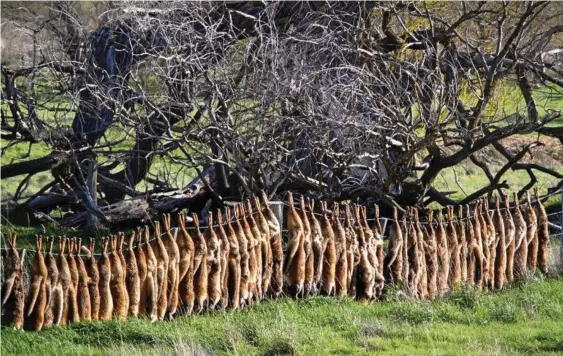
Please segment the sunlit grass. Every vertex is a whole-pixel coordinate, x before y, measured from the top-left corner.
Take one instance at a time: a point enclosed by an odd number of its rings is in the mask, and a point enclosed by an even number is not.
[[[447,192],[453,192],[449,197],[457,202],[462,199],[481,188],[488,185],[489,181],[480,168],[469,162],[465,162],[455,167],[444,169],[437,177],[433,185],[440,191]],[[530,180],[526,171],[516,171],[508,170],[500,181],[506,180],[509,186],[510,191],[518,191],[526,185]],[[545,173],[537,172],[536,174],[538,181],[536,185],[541,194],[545,194],[548,188],[552,187],[560,181],[558,179]],[[490,167],[494,173],[501,167]],[[563,166],[559,168],[563,169]]]
[[[509,288],[501,292],[478,292],[460,290],[447,297],[433,301],[414,302],[398,299],[366,306],[348,299],[317,297],[296,302],[288,299],[264,302],[244,312],[219,312],[198,316],[180,317],[169,323],[151,323],[145,320],[130,320],[126,322],[99,322],[81,323],[65,328],[54,328],[37,333],[2,329],[2,354],[35,355],[39,349],[42,355],[66,354],[70,350],[75,354],[147,355],[156,353],[183,354],[181,350],[198,350],[202,354],[236,355],[323,354],[449,354],[557,354],[563,352],[563,279],[530,281],[526,284]]]

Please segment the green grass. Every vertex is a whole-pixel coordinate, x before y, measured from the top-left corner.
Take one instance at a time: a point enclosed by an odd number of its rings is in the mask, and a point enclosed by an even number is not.
[[[488,180],[479,167],[470,162],[463,162],[457,166],[443,170],[437,177],[434,183],[434,187],[440,191],[453,191],[454,193],[448,197],[454,200],[458,201],[489,184]],[[509,185],[511,191],[518,191],[526,185],[530,180],[528,174],[524,171],[514,171],[510,170],[506,172],[501,180],[506,180]],[[550,175],[539,172],[535,172],[538,181],[535,186],[539,189],[540,194],[545,194],[548,188],[555,186],[560,180]],[[550,204],[555,204],[560,200],[560,196],[555,196],[550,200]],[[492,165],[491,169],[494,175],[499,168]],[[563,169],[563,164],[558,170]]]
[[[29,144],[23,143],[18,143],[7,150],[5,155],[1,159],[1,165],[7,165],[13,163],[22,162],[29,159],[35,159],[43,157],[49,153],[47,145],[42,143],[33,145],[31,151],[29,148]],[[14,195],[20,183],[25,177],[24,175],[7,178],[1,180],[0,190],[1,198],[5,199]],[[53,179],[50,171],[46,171],[37,174],[30,179],[28,193],[32,194],[36,192],[51,181]],[[3,148],[8,144],[3,138],[1,141]],[[21,159],[24,157],[28,157],[29,158]],[[29,150],[29,156],[27,155]]]
[[[563,94],[552,89],[546,87],[542,88],[534,89],[534,97],[537,107],[539,116],[542,117],[555,111],[561,111],[563,108]],[[514,100],[512,106],[506,109],[516,109],[520,114],[525,115],[527,114],[526,109],[526,102],[519,91]],[[561,117],[548,124],[548,126],[559,126],[563,124],[563,117]]]
[[[2,354],[35,355],[40,349],[42,355],[67,354],[71,349],[73,354],[97,355],[102,354],[137,355],[171,352],[175,354],[214,353],[218,354],[261,355],[300,354],[304,355],[381,353],[386,354],[438,354],[442,355],[465,354],[560,354],[563,349],[563,280],[559,279],[537,280],[496,293],[460,290],[448,297],[434,301],[415,302],[398,299],[366,306],[351,300],[319,297],[298,301],[286,299],[261,303],[244,312],[216,312],[209,315],[181,317],[172,322],[152,324],[145,320],[81,323],[65,328],[53,328],[37,333],[16,331],[9,328],[2,329]]]

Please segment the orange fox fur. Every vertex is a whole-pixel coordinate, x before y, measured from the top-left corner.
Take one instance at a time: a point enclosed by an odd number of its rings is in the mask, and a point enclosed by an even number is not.
[[[401,223],[401,228],[403,236],[403,242],[401,251],[403,267],[402,265],[402,272],[401,279],[404,283],[407,290],[409,289],[409,260],[408,256],[409,240],[409,226],[407,222],[407,217],[410,223],[410,218],[408,218],[409,212],[408,208],[406,212],[403,216]]]
[[[99,290],[99,286],[100,276],[98,268],[98,263],[95,256],[95,241],[92,237],[89,240],[89,256],[86,262],[86,266],[89,279],[88,290],[89,288],[91,311],[91,316],[92,320],[99,320],[100,299]]]
[[[204,237],[200,230],[199,218],[196,213],[192,213],[192,217],[195,225],[194,242],[195,249],[194,258],[194,278],[193,282],[194,294],[194,311],[198,312],[202,312],[207,309],[208,299],[208,272],[207,267],[208,251],[206,242]]]
[[[262,267],[263,263],[262,248],[262,241],[263,237],[255,219],[253,215],[252,208],[250,200],[246,200],[245,204],[246,212],[246,220],[249,226],[251,233],[254,238],[254,252],[256,264],[256,273],[255,282],[253,282],[253,287],[254,291],[253,296],[254,301],[258,301],[263,298],[262,283],[263,274]]]
[[[467,277],[466,282],[469,287],[474,287],[476,282],[477,275],[476,270],[477,256],[474,250],[474,243],[476,246],[475,231],[473,223],[475,216],[471,216],[471,213],[469,205],[465,206],[466,211],[465,234],[468,248],[467,249],[466,263],[467,265]],[[476,223],[479,223],[479,220],[477,219]]]
[[[254,199],[257,212],[257,217],[256,222],[261,235],[261,243],[262,265],[262,294],[265,296],[270,289],[273,270],[273,256],[271,244],[271,236],[268,221],[263,212],[261,204],[259,199],[256,196]]]
[[[481,246],[481,250],[485,256],[486,260],[483,265],[482,278],[477,287],[486,286],[490,289],[494,289],[495,279],[495,271],[496,247],[497,243],[496,238],[497,234],[495,228],[489,209],[489,204],[488,199],[484,199],[484,202],[478,201],[476,208],[478,209],[479,225],[482,231],[477,235],[477,243]]]
[[[537,262],[537,256],[539,247],[538,238],[538,233],[537,216],[531,204],[530,197],[528,192],[526,192],[526,199],[527,201],[525,218],[528,229],[526,238],[528,243],[527,264],[527,268],[532,272],[536,272]]]
[[[523,278],[526,270],[538,267],[542,273],[548,273],[549,237],[547,215],[535,188],[536,208],[532,207],[530,195],[527,191],[525,213],[521,212],[516,193],[513,194],[514,214],[510,210],[509,198],[503,194],[496,199],[492,215],[486,199],[478,199],[473,208],[458,206],[456,223],[453,207],[447,207],[446,223],[440,210],[435,230],[432,211],[428,211],[428,224],[424,232],[417,208],[408,208],[399,222],[397,208],[393,208],[393,218],[387,254],[383,256],[382,229],[379,220],[379,206],[375,206],[375,225],[370,227],[365,206],[344,204],[344,224],[340,219],[340,204],[335,202],[329,219],[326,202],[321,202],[321,218],[315,217],[313,200],[300,199],[300,210],[296,210],[293,194],[288,192],[289,206],[287,220],[289,234],[287,253],[283,254],[279,222],[269,207],[266,194],[262,192],[263,206],[258,198],[254,198],[257,213],[253,214],[250,200],[234,206],[235,224],[231,222],[231,210],[227,207],[224,222],[221,209],[209,214],[208,228],[202,235],[197,214],[192,214],[195,230],[193,234],[187,232],[184,215],[180,214],[178,239],[171,234],[170,214],[163,215],[165,235],[161,237],[160,224],[155,223],[155,242],[150,244],[150,232],[146,225],[143,245],[141,228],[132,234],[124,251],[124,233],[102,239],[102,256],[96,259],[94,239],[90,239],[88,249],[82,246],[82,239],[60,237],[58,258],[52,254],[54,239],[36,236],[36,249],[31,268],[31,282],[28,292],[24,293],[22,268],[14,234],[9,240],[2,290],[2,314],[4,323],[14,322],[16,328],[38,331],[49,326],[92,320],[124,319],[128,316],[146,315],[153,321],[172,318],[180,306],[189,313],[222,308],[239,309],[267,297],[278,297],[283,286],[294,298],[322,293],[326,295],[353,296],[364,304],[379,298],[385,282],[402,285],[413,299],[432,299],[464,284],[477,288],[502,289],[506,283]],[[43,242],[48,242],[47,252],[44,257]],[[80,254],[83,248],[87,254],[85,260]],[[280,267],[283,277],[276,275]]]
[[[140,280],[138,264],[135,252],[133,248],[135,240],[135,232],[131,232],[127,250],[125,257],[126,263],[126,285],[129,301],[129,306],[128,315],[132,317],[137,317],[139,313],[139,307],[141,294],[140,287]]]
[[[6,240],[9,247],[8,253],[4,267],[4,278],[2,288],[2,323],[6,325],[13,323],[15,328],[19,330],[23,327],[24,317],[25,298],[23,280],[23,272],[19,253],[16,248],[17,244],[17,235],[14,233]]]
[[[26,313],[23,327],[26,330],[40,331],[42,329],[45,315],[45,310],[47,303],[47,293],[48,273],[47,267],[44,259],[42,245],[43,241],[43,237],[37,235],[36,240],[36,252],[32,261],[31,272],[31,282],[28,294],[26,300]]]
[[[229,243],[228,270],[227,285],[229,301],[228,305],[230,309],[235,310],[239,309],[240,305],[241,267],[241,255],[239,245],[239,240],[237,234],[233,228],[231,222],[231,210],[227,206],[226,211],[226,232]]]
[[[483,253],[484,249],[488,249],[487,247],[480,243],[481,237],[481,225],[479,217],[476,215],[480,213],[479,202],[474,211],[473,217],[470,219],[470,210],[469,206],[466,206],[467,225],[466,232],[466,238],[468,241],[468,280],[470,286],[476,286],[479,290],[487,279],[486,277],[489,273],[486,267],[488,263],[488,257]]]
[[[534,188],[535,199],[537,206],[537,222],[538,220],[537,229],[538,243],[537,264],[540,271],[544,274],[548,273],[549,264],[550,246],[549,223],[547,215],[544,207],[540,199],[537,188]]]
[[[527,258],[528,244],[526,239],[527,229],[527,225],[519,205],[518,199],[515,192],[513,196],[514,204],[515,239],[514,273],[515,279],[519,280],[523,278],[525,274],[526,268]]]
[[[247,252],[249,257],[248,260],[249,276],[247,285],[248,293],[245,299],[245,304],[250,305],[253,303],[256,292],[256,286],[258,277],[257,274],[257,260],[255,247],[256,245],[256,240],[254,236],[253,232],[250,227],[248,216],[246,215],[246,211],[243,204],[238,204],[240,219],[247,242]]]
[[[449,285],[451,289],[458,288],[461,282],[461,271],[460,250],[458,244],[458,238],[456,229],[453,222],[453,207],[449,206],[447,209],[447,217],[448,221],[447,232],[448,247],[450,262]]]
[[[286,271],[288,291],[291,296],[296,297],[303,295],[306,269],[306,254],[304,246],[304,237],[305,233],[301,217],[295,209],[293,195],[289,191],[288,200],[289,205],[287,223],[289,234],[286,256],[284,263]]]
[[[313,245],[314,276],[313,281],[313,287],[312,294],[315,295],[317,294],[321,283],[322,269],[323,265],[323,241],[322,232],[319,220],[316,218],[314,210],[314,200],[310,199],[308,203],[308,217],[311,227],[311,238]]]
[[[384,285],[384,278],[382,272],[383,258],[379,259],[378,252],[378,244],[376,234],[379,234],[381,230],[380,226],[374,226],[374,229],[370,228],[367,217],[367,206],[361,206],[361,219],[363,228],[367,243],[368,253],[368,257],[373,268],[374,276],[374,282],[372,298],[377,299],[379,297]],[[376,208],[376,212],[375,225],[379,224],[379,212]]]
[[[270,283],[269,294],[275,298],[281,295],[283,288],[283,277],[284,265],[283,267],[284,257],[281,236],[281,227],[280,223],[271,209],[269,205],[268,197],[264,191],[262,191],[262,196],[263,212],[269,227],[270,243],[270,247],[272,255],[272,273]]]
[[[502,289],[504,285],[505,281],[506,261],[506,242],[504,222],[500,209],[500,197],[497,197],[495,203],[495,212],[493,218],[496,233],[495,242],[496,240],[496,245],[495,266],[494,264],[495,272],[494,287],[497,289]]]
[[[204,236],[206,242],[207,252],[207,258],[206,262],[207,264],[208,280],[207,284],[208,292],[207,290],[208,300],[208,310],[214,310],[221,300],[221,293],[222,289],[221,284],[221,274],[220,263],[221,255],[220,242],[213,226],[214,225],[213,212],[208,212],[208,228],[205,233]]]
[[[251,270],[250,269],[250,256],[248,246],[249,244],[241,221],[242,217],[239,211],[239,207],[235,205],[234,210],[235,226],[234,231],[237,238],[240,255],[240,268],[241,272],[240,277],[239,297],[240,301],[237,303],[241,308],[247,304],[249,297],[249,286]]]
[[[112,319],[113,311],[113,299],[111,293],[111,261],[108,255],[109,238],[104,237],[102,240],[102,255],[98,262],[98,268],[100,276],[99,285],[100,304],[99,313],[99,320],[106,321]]]
[[[484,287],[491,287],[494,282],[494,268],[491,273],[488,267],[492,261],[494,265],[494,253],[492,256],[490,251],[494,251],[494,237],[495,239],[494,226],[491,219],[490,227],[492,227],[492,231],[489,227],[489,224],[485,218],[485,214],[489,219],[489,216],[482,209],[482,203],[479,199],[474,206],[472,219],[468,223],[472,228],[470,237],[468,231],[466,230],[467,239],[474,244],[473,250],[477,249],[484,255],[484,260],[480,269],[478,268],[479,264],[476,251],[470,252],[472,257],[471,261],[473,269],[472,274],[473,280],[472,284],[476,289],[480,289]],[[467,216],[470,216],[470,210],[467,211]]]
[[[78,267],[79,279],[77,293],[77,302],[79,314],[81,320],[91,320],[91,303],[89,289],[90,278],[87,272],[86,266],[83,260],[79,255],[79,251],[82,245],[81,244],[82,240],[78,238],[77,244],[74,249],[74,258]]]
[[[226,309],[229,303],[228,282],[229,262],[230,246],[229,239],[226,232],[225,227],[223,224],[223,219],[221,210],[217,208],[217,222],[218,226],[217,231],[218,238],[220,242],[220,247],[221,251],[220,256],[220,277],[221,299],[221,308]]]
[[[428,295],[430,299],[434,299],[437,296],[438,292],[437,278],[439,269],[438,264],[437,249],[437,245],[436,236],[433,224],[433,210],[428,210],[428,217],[427,234],[424,243],[425,259],[427,263],[427,283]]]
[[[359,261],[359,253],[357,237],[354,231],[351,221],[350,209],[349,204],[345,204],[345,218],[344,229],[346,238],[347,268],[348,269],[347,276],[347,280],[348,296],[354,297],[356,293],[356,274],[357,268]]]
[[[147,260],[144,249],[142,245],[142,235],[143,237],[142,229],[138,227],[134,237],[135,241],[134,252],[135,256],[135,260],[137,264],[137,268],[139,280],[139,298],[138,315],[143,316],[147,315],[146,314],[147,305],[146,301],[147,297],[146,291],[147,273]]]
[[[458,243],[458,250],[460,265],[460,280],[461,284],[467,284],[467,260],[468,242],[466,236],[466,232],[465,221],[463,215],[463,206],[458,204],[458,213],[457,211],[458,221],[456,227],[457,231]]]
[[[167,293],[168,304],[167,311],[168,318],[171,319],[176,314],[179,302],[178,298],[179,278],[179,264],[180,254],[178,246],[174,237],[171,231],[171,219],[170,214],[163,214],[163,220],[165,233],[163,239],[162,239],[168,255],[168,263],[167,274],[168,278]]]
[[[511,283],[514,279],[513,269],[514,267],[515,241],[515,226],[512,215],[509,208],[510,208],[508,197],[507,195],[504,195],[504,213],[503,215],[505,231],[506,257],[506,268],[505,272],[506,278],[506,282]]]
[[[379,299],[382,292],[384,285],[385,280],[383,272],[384,268],[384,257],[383,234],[382,228],[380,222],[379,206],[374,204],[375,217],[375,221],[373,230],[374,232],[374,241],[376,253],[378,264],[378,274],[381,279],[380,283],[377,287],[376,294]]]
[[[305,263],[305,271],[304,290],[303,292],[304,296],[309,296],[312,294],[314,286],[314,256],[313,251],[312,230],[310,222],[308,217],[303,195],[301,195],[300,200],[300,215],[303,226],[303,243],[306,262]]]
[[[419,218],[419,214],[418,209],[414,209],[415,227],[414,225],[417,238],[418,254],[419,264],[418,268],[420,275],[418,279],[419,280],[417,288],[418,290],[418,297],[425,300],[428,294],[427,275],[427,267],[425,251],[424,244],[424,235],[420,223]]]
[[[336,256],[336,268],[335,282],[336,294],[339,296],[344,296],[348,295],[348,277],[346,236],[345,231],[340,221],[339,204],[334,202],[331,220],[332,222],[332,228],[334,235],[334,241]]]
[[[153,248],[157,261],[156,279],[157,281],[157,314],[158,320],[164,320],[165,317],[168,310],[168,274],[169,258],[167,249],[161,237],[160,223],[157,221],[155,224],[155,238]]]
[[[123,232],[119,232],[117,236],[117,243],[116,248],[118,256],[122,266],[123,274],[123,281],[125,284],[126,277],[127,265],[124,253],[123,254],[124,243],[125,237]]]
[[[436,235],[437,239],[437,245],[438,267],[439,265],[437,280],[439,293],[445,293],[449,291],[449,285],[448,285],[450,270],[450,259],[446,232],[444,228],[443,221],[443,215],[441,209],[438,214],[438,227]]]
[[[183,313],[187,314],[191,314],[193,310],[195,297],[193,288],[194,274],[195,245],[192,237],[187,230],[185,224],[185,214],[178,214],[179,233],[177,238],[177,242],[180,254],[179,271],[179,298],[182,304]]]
[[[73,255],[76,242],[76,238],[72,238],[68,240],[68,248],[69,246],[67,257],[67,262],[69,267],[71,278],[74,294],[74,298],[78,303],[78,268],[77,263]],[[80,311],[77,308],[76,311],[77,319],[73,322],[78,322],[79,320]]]
[[[369,226],[367,218],[367,209],[364,205],[360,208],[361,210],[361,217],[360,219],[365,238],[367,251],[367,255],[369,262],[373,269],[374,277],[373,290],[371,291],[372,295],[371,298],[374,299],[378,298],[381,290],[383,286],[384,280],[383,275],[379,271],[379,265],[383,262],[378,260],[377,253],[377,244],[375,240],[374,229],[372,230]]]
[[[402,278],[403,274],[402,272],[403,266],[403,234],[398,219],[397,209],[394,206],[393,213],[393,219],[389,239],[388,250],[384,258],[384,275],[386,284],[395,284],[403,280]]]
[[[407,254],[409,263],[408,264],[409,272],[407,282],[408,280],[408,290],[412,298],[418,298],[419,292],[418,288],[420,279],[421,278],[419,254],[418,241],[418,237],[415,228],[414,224],[412,220],[414,216],[414,209],[411,209],[409,216],[408,231],[406,240],[408,244]]]
[[[59,314],[60,316],[62,314],[63,302],[62,286],[59,280],[59,273],[56,260],[52,253],[54,242],[54,237],[46,238],[45,242],[49,245],[45,259],[49,281],[47,285],[50,290],[48,293],[49,296],[45,312],[45,317],[43,327],[48,327],[53,325],[55,319],[60,320]]]
[[[146,314],[153,322],[158,320],[158,299],[159,295],[158,272],[159,263],[155,253],[150,242],[150,231],[148,226],[144,226],[144,232],[145,244],[143,245],[147,263],[147,276],[145,286],[145,292]]]
[[[111,263],[111,279],[110,288],[113,301],[113,313],[118,319],[122,320],[126,319],[128,312],[128,304],[129,304],[127,292],[125,284],[125,273],[118,249],[119,240],[118,236],[114,235],[110,239],[111,249],[110,259]]]
[[[374,296],[375,284],[375,270],[369,261],[368,250],[367,246],[359,246],[360,256],[360,261],[358,264],[357,276],[356,285],[356,298],[361,302],[365,304],[373,300]]]
[[[357,265],[356,277],[353,282],[356,290],[355,298],[363,303],[367,303],[373,299],[373,294],[375,287],[375,266],[370,262],[369,255],[369,250],[363,225],[361,221],[360,210],[360,205],[354,205],[354,222],[353,227],[356,238],[357,236],[359,255],[359,261]]]
[[[70,249],[69,239],[63,236],[59,245],[60,249],[59,253],[59,257],[57,260],[57,265],[59,269],[59,276],[62,285],[64,298],[64,305],[61,324],[65,325],[69,323],[74,323],[80,321],[79,317],[77,301],[77,292],[73,282],[71,269],[68,256],[65,253],[65,248],[68,244]]]
[[[321,232],[323,239],[323,247],[322,263],[321,290],[324,295],[336,295],[336,285],[335,285],[337,257],[335,248],[334,233],[330,220],[327,214],[327,202],[321,202],[322,216],[320,225],[321,227]]]

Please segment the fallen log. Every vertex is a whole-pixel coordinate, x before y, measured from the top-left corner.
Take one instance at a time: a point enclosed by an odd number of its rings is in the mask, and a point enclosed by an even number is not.
[[[208,193],[202,192],[193,198],[190,194],[179,194],[170,197],[164,200],[155,200],[150,197],[141,197],[123,201],[100,208],[107,219],[106,224],[111,225],[115,225],[129,223],[145,223],[154,219],[159,219],[161,214],[166,213],[173,213],[182,210],[183,208],[190,207],[190,211],[198,211],[200,206],[204,206],[201,202],[208,200]],[[80,227],[86,224],[88,212],[83,211],[71,215],[59,221],[57,226],[64,227]]]
[[[107,206],[99,207],[99,209],[106,219],[105,224],[113,226],[118,225],[134,224],[145,223],[154,219],[159,219],[161,214],[166,213],[174,213],[186,208],[193,212],[199,212],[210,197],[211,193],[207,187],[214,185],[215,177],[214,165],[210,165],[204,169],[201,175],[192,180],[185,189],[163,193],[155,193],[136,197],[118,202]],[[82,211],[73,214],[64,218],[58,222],[58,226],[63,227],[78,227],[86,225],[88,212]]]
[[[9,164],[3,166],[2,171],[1,178],[4,179],[14,177],[19,175],[28,174],[34,174],[49,170],[55,166],[59,163],[56,156],[51,155],[47,155],[47,156],[39,158],[26,161]]]

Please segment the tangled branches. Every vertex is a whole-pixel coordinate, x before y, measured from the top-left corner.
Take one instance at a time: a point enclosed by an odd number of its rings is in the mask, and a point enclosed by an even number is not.
[[[500,179],[508,169],[527,171],[532,181],[521,192],[535,184],[535,170],[563,179],[561,172],[539,165],[526,165],[519,162],[532,146],[512,154],[499,141],[514,135],[536,132],[561,138],[560,131],[546,126],[560,115],[549,110],[542,117],[532,88],[539,83],[556,95],[562,89],[558,42],[561,31],[559,6],[547,3],[469,3],[451,4],[348,2],[145,3],[142,8],[135,3],[124,2],[104,11],[99,28],[88,33],[70,6],[58,6],[43,26],[58,39],[49,51],[39,53],[31,66],[3,69],[2,136],[10,142],[4,152],[17,143],[46,143],[51,151],[48,155],[4,165],[3,180],[26,173],[30,177],[50,169],[52,180],[48,189],[25,196],[19,188],[12,200],[26,210],[47,212],[61,206],[73,213],[96,212],[103,218],[104,206],[123,208],[136,199],[154,200],[155,194],[176,192],[211,200],[220,207],[226,199],[246,197],[264,188],[271,195],[289,189],[336,201],[366,197],[403,206],[437,201],[443,205],[455,203],[432,187],[438,174],[492,145],[508,162],[495,176],[481,164],[490,182],[464,200],[508,188]],[[504,86],[511,88],[524,98],[525,107],[506,112],[496,88]],[[87,170],[93,165],[97,167],[99,202],[91,201]],[[53,96],[48,96],[35,85],[47,80]],[[130,218],[134,219],[164,212],[147,209]],[[20,89],[23,77],[32,85]],[[52,112],[48,120],[37,113]],[[188,184],[195,177],[201,184]]]

